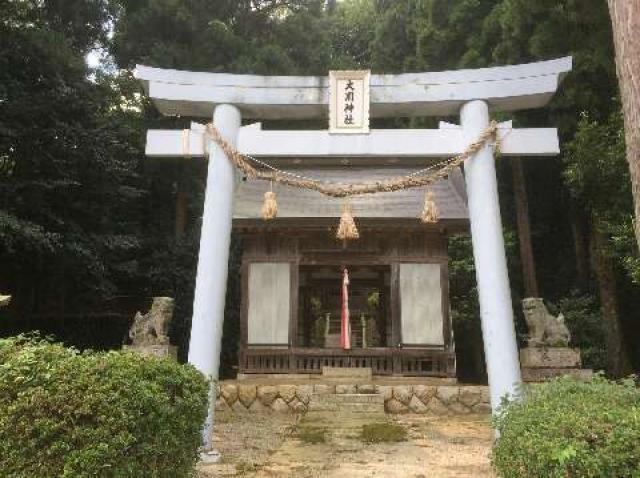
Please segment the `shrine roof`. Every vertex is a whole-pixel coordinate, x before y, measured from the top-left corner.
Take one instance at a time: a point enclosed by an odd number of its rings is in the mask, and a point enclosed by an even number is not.
[[[386,219],[417,219],[421,214],[424,203],[425,188],[415,188],[398,191],[371,195],[352,196],[348,201],[356,218]],[[277,195],[278,209],[278,218],[336,218],[340,216],[345,199],[330,198],[309,190],[277,185],[273,188]],[[440,220],[468,220],[465,186],[461,171],[457,169],[448,178],[437,182],[431,188],[438,208]],[[394,167],[379,168],[353,167],[344,167],[323,168],[312,170],[297,170],[296,172],[308,175],[319,180],[352,182],[357,181],[376,181],[404,175],[415,169]],[[235,195],[234,219],[260,219],[264,195],[270,185],[264,181],[248,179],[239,182]]]
[[[564,57],[559,59],[516,65],[437,72],[371,75],[370,90],[370,109],[372,117],[450,116],[458,114],[460,106],[469,100],[486,100],[494,111],[511,111],[542,107],[550,101],[565,74],[572,69],[572,57]],[[215,105],[226,103],[238,106],[247,119],[310,119],[327,117],[330,84],[327,76],[266,76],[195,72],[156,68],[138,64],[135,73],[161,114],[211,118]]]

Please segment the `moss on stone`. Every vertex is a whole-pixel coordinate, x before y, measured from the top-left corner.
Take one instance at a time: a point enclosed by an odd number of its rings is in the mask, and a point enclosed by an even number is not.
[[[363,426],[361,437],[362,441],[366,443],[398,442],[405,441],[407,440],[407,433],[404,427],[395,424],[387,423],[374,423],[372,424],[368,424]]]
[[[302,442],[311,444],[326,443],[326,435],[327,429],[324,427],[304,426],[306,427],[300,427],[297,432],[297,436]]]

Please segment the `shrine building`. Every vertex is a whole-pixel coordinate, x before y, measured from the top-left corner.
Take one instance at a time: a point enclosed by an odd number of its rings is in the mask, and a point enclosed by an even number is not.
[[[457,177],[441,181],[433,187],[441,216],[437,225],[424,225],[417,219],[422,207],[424,191],[416,190],[351,199],[360,238],[345,243],[335,237],[340,211],[340,201],[314,198],[317,193],[287,188],[278,189],[278,219],[266,222],[259,216],[265,185],[247,181],[238,186],[234,228],[243,237],[240,373],[320,373],[323,366],[342,367],[370,367],[374,375],[409,375],[455,377],[455,357],[449,304],[447,234],[468,229],[468,219],[463,186]],[[350,349],[340,348],[341,288],[345,266],[349,275]],[[345,159],[337,159],[304,173],[344,180]],[[368,164],[381,175],[406,174],[406,163],[382,158]],[[365,166],[349,167],[348,178],[372,178]]]

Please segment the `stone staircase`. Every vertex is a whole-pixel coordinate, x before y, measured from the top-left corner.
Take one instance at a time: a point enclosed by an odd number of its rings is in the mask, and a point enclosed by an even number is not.
[[[356,393],[352,394],[312,394],[309,405],[307,414],[327,412],[353,414],[384,415],[384,400],[381,394],[375,393]]]
[[[356,437],[360,435],[363,425],[377,423],[386,422],[387,418],[384,408],[384,399],[382,395],[377,393],[365,393],[337,394],[333,393],[323,394],[314,393],[310,399],[307,412],[299,424],[300,428],[307,428],[324,429],[328,435],[335,437]]]

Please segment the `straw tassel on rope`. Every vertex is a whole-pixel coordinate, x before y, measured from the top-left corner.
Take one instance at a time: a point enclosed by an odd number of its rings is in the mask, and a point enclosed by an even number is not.
[[[278,210],[278,206],[275,192],[273,192],[272,187],[270,191],[265,192],[264,197],[264,201],[261,212],[262,212],[262,216],[265,221],[271,220],[276,218]]]
[[[421,216],[421,221],[426,224],[430,224],[437,223],[439,219],[439,215],[437,206],[435,200],[435,196],[429,188],[425,195],[425,200],[423,210]]]
[[[338,229],[336,235],[337,238],[344,241],[351,240],[359,238],[359,233],[354,219],[352,215],[352,210],[350,204],[344,204],[342,213]]]

